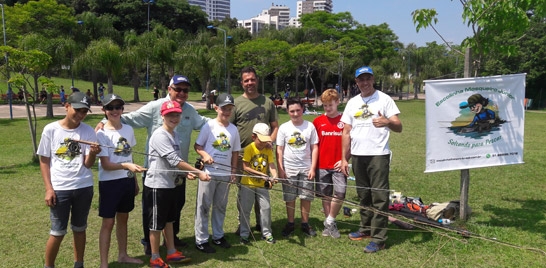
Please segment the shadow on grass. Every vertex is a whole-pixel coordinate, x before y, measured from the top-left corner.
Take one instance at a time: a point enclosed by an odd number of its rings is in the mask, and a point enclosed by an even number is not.
[[[501,227],[511,227],[535,233],[539,233],[546,237],[546,226],[542,222],[545,218],[544,212],[546,209],[546,200],[534,199],[503,198],[503,201],[518,203],[521,205],[512,207],[503,207],[491,205],[484,205],[483,210],[493,213],[491,220],[479,222],[478,223]]]
[[[19,172],[19,169],[38,168],[39,168],[39,163],[38,163],[34,161],[30,161],[26,163],[15,164],[4,166],[0,166],[0,174],[3,175],[15,174]],[[9,176],[4,178],[9,179]]]
[[[182,240],[188,244],[188,246],[176,248],[179,250],[187,257],[191,258],[189,265],[199,265],[212,259],[217,260],[223,263],[227,263],[235,261],[239,262],[245,260],[245,258],[240,258],[237,256],[247,255],[249,250],[247,246],[239,243],[239,237],[231,233],[226,232],[225,235],[226,240],[232,245],[230,249],[226,249],[216,246],[211,241],[211,246],[216,249],[216,253],[212,254],[203,253],[197,249],[196,250],[194,236],[183,237]],[[148,267],[150,256],[142,254],[135,257],[144,261],[144,267]],[[164,246],[160,246],[160,256],[165,259],[167,252],[166,248]],[[176,263],[170,263],[171,267],[185,267],[189,264]],[[133,265],[135,268],[137,265]]]

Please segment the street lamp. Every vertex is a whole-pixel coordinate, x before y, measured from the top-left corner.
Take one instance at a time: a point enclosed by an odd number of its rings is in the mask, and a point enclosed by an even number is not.
[[[6,74],[7,80],[8,94],[7,94],[9,101],[10,116],[10,120],[13,120],[12,99],[13,93],[9,83],[10,75],[8,67],[8,56],[7,51],[5,55],[6,67]],[[0,3],[2,19],[3,32],[4,46],[7,46],[6,33],[5,26],[4,9],[4,5]]]
[[[216,27],[213,25],[208,25],[207,28],[210,29],[216,29],[222,31],[224,35],[224,73],[225,77],[224,84],[226,92],[228,92],[227,80],[227,57],[226,44],[227,34],[225,30],[221,28]]]
[[[144,3],[147,3],[147,30],[149,33],[150,29],[150,4],[152,4],[156,2],[153,0],[143,0]],[[149,59],[147,55],[146,62],[146,90],[149,90]]]

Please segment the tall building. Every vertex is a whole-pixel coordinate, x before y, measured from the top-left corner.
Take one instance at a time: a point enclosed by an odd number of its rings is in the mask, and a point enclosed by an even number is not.
[[[189,5],[199,6],[208,16],[209,21],[216,20],[214,19],[221,21],[225,18],[231,18],[230,13],[230,0],[188,0]]]
[[[271,7],[267,10],[263,10],[262,13],[257,16],[250,19],[244,20],[238,20],[238,25],[248,30],[251,34],[255,34],[259,32],[263,29],[267,27],[272,27],[278,30],[282,29],[290,25],[290,8],[285,6],[279,5],[274,5],[274,2]]]
[[[332,14],[333,8],[332,0],[304,0],[302,1],[297,1],[297,12],[296,19],[297,17],[296,23],[296,27],[301,27],[301,24],[300,19],[303,14],[307,14],[312,13],[318,11],[325,11]]]

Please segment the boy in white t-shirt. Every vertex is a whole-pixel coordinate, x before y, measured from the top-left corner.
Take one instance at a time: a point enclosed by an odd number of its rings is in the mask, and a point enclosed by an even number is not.
[[[314,185],[315,171],[317,166],[318,152],[318,137],[314,125],[310,122],[303,120],[303,105],[300,99],[296,98],[289,98],[287,101],[287,110],[291,120],[279,126],[276,142],[277,146],[277,163],[279,178],[289,180],[281,186],[283,186],[283,198],[286,203],[288,221],[282,232],[282,236],[289,237],[294,231],[295,198],[300,197],[301,221],[301,228],[304,233],[309,236],[316,236],[316,232],[308,224],[311,202],[314,198]]]
[[[230,183],[236,182],[235,172],[237,168],[238,154],[241,149],[241,145],[239,134],[236,126],[228,121],[234,108],[234,99],[230,94],[221,93],[216,100],[215,109],[217,113],[215,120],[210,120],[203,126],[195,143],[194,147],[196,151],[201,157],[204,167],[205,172],[209,173],[215,180],[210,182],[204,182],[200,181],[198,186],[196,210],[195,215],[195,238],[196,248],[205,253],[215,253],[216,251],[209,243],[209,234],[208,230],[209,214],[211,210],[212,239],[213,244],[226,249],[232,247],[224,237],[224,232],[223,228],[228,200]]]
[[[112,229],[117,220],[116,235],[118,243],[118,263],[143,264],[142,260],[127,256],[127,225],[129,214],[134,208],[135,196],[140,192],[135,173],[142,173],[146,169],[133,163],[131,148],[136,145],[136,141],[133,128],[126,124],[121,123],[121,115],[124,109],[125,102],[120,96],[113,94],[107,94],[103,100],[103,111],[107,120],[103,128],[97,132],[97,139],[103,149],[99,155],[99,216],[103,218],[99,238],[99,247],[101,263],[99,267],[104,268],[108,267],[108,259]]]
[[[93,196],[93,176],[91,169],[95,162],[96,156],[101,150],[100,146],[96,143],[97,139],[93,128],[82,122],[90,110],[91,100],[82,92],[74,92],[65,103],[66,115],[62,120],[50,123],[44,127],[37,152],[40,157],[40,169],[45,188],[45,203],[50,209],[51,230],[46,246],[44,267],[54,267],[56,258],[62,241],[67,231],[69,219],[73,234],[75,268],[83,267],[86,238],[87,219]]]

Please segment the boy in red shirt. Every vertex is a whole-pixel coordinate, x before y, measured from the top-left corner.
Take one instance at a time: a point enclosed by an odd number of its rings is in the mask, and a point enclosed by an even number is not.
[[[347,178],[341,171],[340,164],[342,154],[341,149],[341,140],[344,124],[340,120],[342,115],[337,108],[340,102],[339,93],[334,89],[328,89],[322,93],[321,98],[325,113],[316,118],[313,122],[317,132],[319,141],[319,156],[318,163],[319,171],[318,176],[317,191],[321,193],[323,209],[326,218],[324,222],[325,229],[322,233],[323,236],[330,236],[334,238],[339,238],[340,234],[336,225],[335,219],[339,212],[346,194]]]

